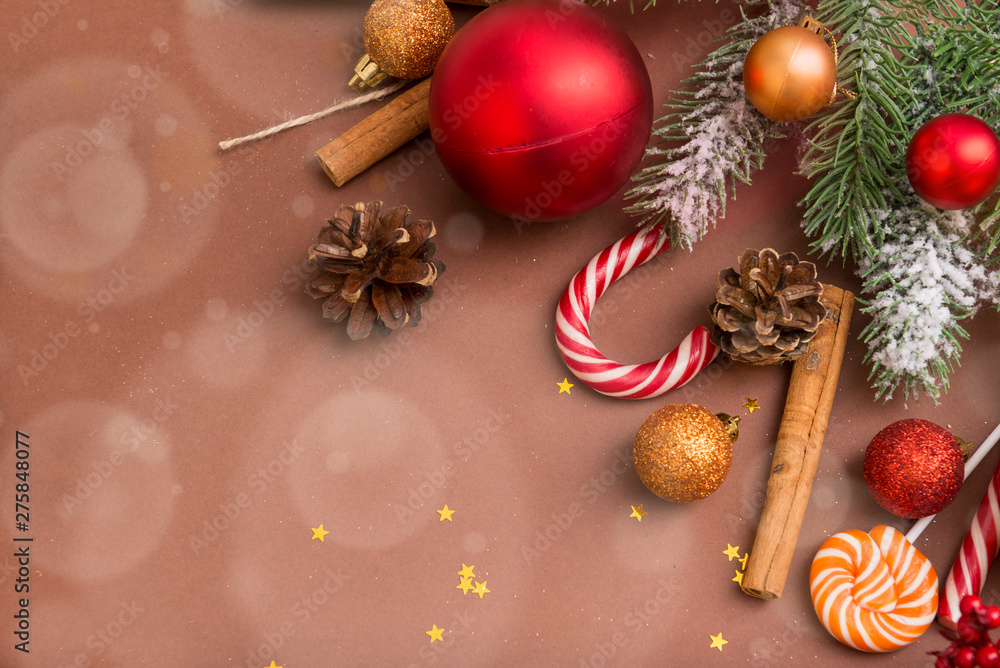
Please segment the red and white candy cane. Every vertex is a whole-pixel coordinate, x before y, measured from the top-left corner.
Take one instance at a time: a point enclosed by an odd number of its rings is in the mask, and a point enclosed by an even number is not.
[[[998,530],[1000,526],[1000,464],[998,464],[985,494],[978,508],[974,519],[963,541],[957,558],[950,571],[941,594],[938,612],[938,621],[941,625],[954,630],[961,615],[960,606],[961,599],[968,595],[979,595],[990,567],[998,553]],[[976,452],[988,451],[1000,436],[999,425]]]
[[[665,238],[661,238],[661,226],[656,226],[647,231],[639,230],[621,239],[598,254],[574,276],[560,300],[556,315],[556,342],[565,364],[578,379],[597,391],[608,396],[631,399],[656,397],[688,382],[714,359],[720,350],[710,342],[710,331],[700,325],[690,332],[676,348],[658,360],[637,365],[625,365],[610,360],[598,351],[591,338],[589,320],[594,305],[612,284],[634,268],[643,264],[668,248]]]

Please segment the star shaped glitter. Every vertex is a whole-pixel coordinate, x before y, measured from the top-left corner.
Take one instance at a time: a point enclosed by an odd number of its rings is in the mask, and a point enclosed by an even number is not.
[[[322,523],[318,528],[311,528],[313,532],[312,540],[318,538],[321,542],[325,542],[324,539],[325,535],[329,534],[329,531],[324,530]]]
[[[563,378],[565,379],[561,383],[557,383],[557,386],[560,388],[559,393],[571,394],[570,389],[575,385],[568,382],[568,378]]]
[[[432,629],[424,633],[430,636],[432,644],[435,640],[439,641],[443,641],[442,634],[444,630],[440,628],[436,627],[436,624],[432,624]]]
[[[742,586],[743,580],[743,572],[739,571],[735,571],[736,574],[732,581],[737,582],[738,585]]]
[[[724,640],[721,632],[716,636],[710,635],[712,642],[710,648],[717,648],[721,653],[723,644],[728,644],[728,641]]]
[[[739,560],[743,569],[745,570],[746,568],[747,562],[749,555],[749,553],[747,553]]]
[[[442,510],[436,510],[440,515],[439,521],[443,521],[445,520],[452,521],[452,516],[455,511],[451,509],[449,509],[446,503]]]
[[[264,668],[284,668],[281,666],[277,666],[274,660],[272,660],[271,665]]]
[[[491,591],[485,586],[487,585],[486,580],[482,582],[476,582],[474,587],[473,592],[479,595],[481,600],[485,594]]]
[[[728,557],[731,562],[734,558],[739,560],[739,546],[733,546],[727,542],[727,549],[723,551]]]
[[[631,506],[633,512],[630,515],[630,517],[636,517],[637,521],[641,522],[642,517],[648,514],[647,512],[643,510],[643,506],[641,503],[639,507]]]
[[[474,566],[466,566],[463,562],[462,566],[462,570],[457,573],[462,578],[475,578],[474,570]]]
[[[759,409],[758,400],[755,398],[746,397],[746,402],[742,405],[752,414],[754,410]]]
[[[471,577],[462,577],[460,584],[455,587],[463,590],[463,594],[467,594],[469,590],[474,590],[476,585],[473,585]]]

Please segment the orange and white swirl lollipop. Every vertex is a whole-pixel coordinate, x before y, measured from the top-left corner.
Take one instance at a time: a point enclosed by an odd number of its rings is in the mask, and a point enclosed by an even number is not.
[[[886,652],[895,650],[911,643],[923,634],[934,620],[938,605],[938,576],[931,562],[911,544],[900,531],[880,524],[868,533],[858,530],[839,533],[826,540],[814,558],[810,574],[810,590],[814,607],[821,622],[833,636],[846,645],[867,652]]]

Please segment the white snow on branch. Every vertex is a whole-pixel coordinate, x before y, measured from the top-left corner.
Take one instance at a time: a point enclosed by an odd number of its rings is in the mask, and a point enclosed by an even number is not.
[[[729,53],[711,55],[703,65],[704,74],[696,84],[687,89],[687,99],[698,101],[691,109],[674,105],[674,113],[663,120],[653,133],[667,141],[677,141],[677,135],[683,133],[684,137],[679,144],[667,148],[656,146],[647,150],[647,158],[656,158],[656,163],[642,170],[639,184],[628,195],[641,201],[636,207],[650,216],[667,215],[671,222],[671,235],[677,244],[690,248],[725,211],[728,185],[737,180],[747,182],[750,173],[761,161],[762,144],[769,137],[780,136],[782,130],[750,105],[743,88],[743,53]],[[772,0],[769,13],[744,24],[754,41],[770,29],[793,22],[801,12],[803,6],[794,0]]]
[[[942,386],[947,384],[947,374],[953,361],[957,361],[960,348],[954,332],[960,331],[959,321],[973,314],[982,303],[995,303],[1000,286],[1000,278],[996,272],[981,264],[973,252],[962,241],[962,234],[976,223],[970,213],[956,211],[942,212],[913,197],[908,198],[909,206],[890,212],[878,212],[891,231],[880,251],[869,264],[860,266],[860,273],[866,277],[865,292],[875,295],[863,310],[876,318],[868,328],[876,335],[869,341],[868,359],[872,362],[877,389],[888,398],[902,381],[907,396],[915,396],[920,389],[936,400]]]

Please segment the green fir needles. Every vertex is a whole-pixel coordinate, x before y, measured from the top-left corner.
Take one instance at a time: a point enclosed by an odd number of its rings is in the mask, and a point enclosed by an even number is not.
[[[858,94],[855,100],[841,100],[806,123],[801,172],[811,179],[812,185],[803,202],[803,226],[819,255],[853,262],[864,281],[862,304],[872,320],[860,335],[869,347],[866,357],[876,396],[887,400],[901,387],[905,399],[927,395],[936,401],[948,386],[948,375],[959,362],[960,340],[968,336],[961,324],[982,306],[998,304],[1000,285],[995,263],[1000,245],[1000,196],[968,211],[939,211],[916,196],[905,175],[905,153],[912,134],[926,121],[940,114],[958,111],[973,114],[997,129],[1000,125],[1000,8],[986,0],[961,7],[953,0],[820,0],[814,16],[836,36],[840,51],[838,81]],[[767,143],[783,136],[786,129],[757,112],[747,101],[742,84],[743,59],[752,44],[769,29],[793,23],[805,9],[795,0],[757,1],[727,33],[725,42],[708,56],[677,93],[654,131],[659,143],[648,150],[646,166],[635,175],[627,211],[639,216],[641,226],[662,223],[673,244],[690,248],[724,212],[736,181],[749,183],[752,172],[763,165]]]
[[[801,170],[815,181],[805,200],[804,226],[818,252],[854,259],[864,280],[863,311],[873,318],[861,335],[868,345],[867,361],[876,396],[887,399],[901,386],[905,400],[926,394],[936,401],[948,386],[948,376],[960,359],[960,340],[968,337],[960,322],[972,316],[982,303],[997,303],[998,276],[983,256],[996,246],[996,211],[988,213],[986,204],[969,211],[943,212],[923,202],[914,193],[906,177],[904,157],[912,132],[930,118],[952,111],[970,112],[996,126],[998,91],[996,64],[999,26],[997,10],[974,5],[962,10],[951,0],[917,3],[904,0],[827,0],[820,3],[817,18],[841,39],[840,79],[850,81],[859,98],[813,120],[806,132],[811,138]]]

